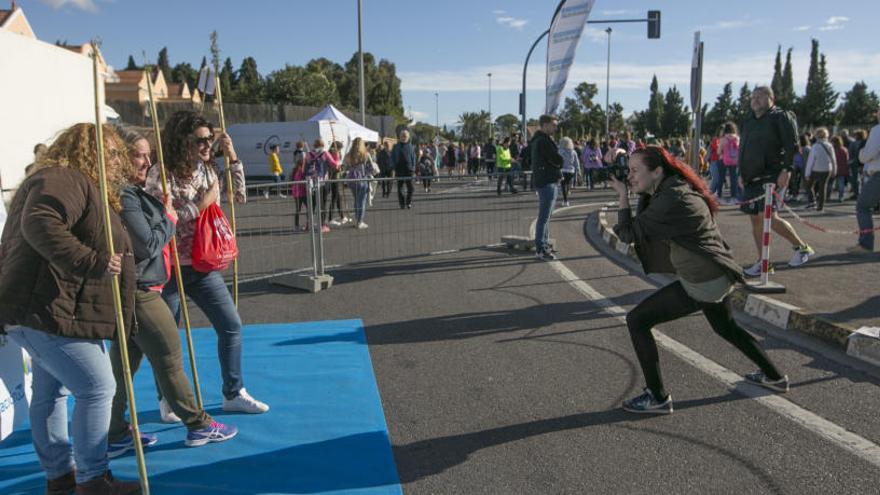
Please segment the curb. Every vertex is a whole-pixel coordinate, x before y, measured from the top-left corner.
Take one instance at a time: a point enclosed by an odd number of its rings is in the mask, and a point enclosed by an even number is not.
[[[849,355],[880,367],[880,328],[865,327],[855,330],[845,325],[834,323],[812,314],[800,308],[764,295],[752,293],[741,287],[737,287],[731,295],[732,301],[735,309],[760,320],[782,331],[791,331],[817,338],[844,351]],[[616,207],[618,203],[612,202],[602,207],[598,214],[598,230],[603,240],[616,251],[634,260],[638,261],[634,246],[621,241],[609,226],[606,215],[609,210]]]

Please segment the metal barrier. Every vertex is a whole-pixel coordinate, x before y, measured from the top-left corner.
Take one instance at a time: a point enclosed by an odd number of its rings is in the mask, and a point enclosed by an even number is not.
[[[338,266],[444,253],[464,249],[497,245],[503,236],[511,234],[527,234],[530,221],[536,215],[537,203],[533,192],[511,193],[503,189],[501,196],[496,193],[496,177],[478,176],[434,176],[403,178],[344,179],[248,185],[248,202],[237,207],[240,284],[292,275],[317,277]],[[354,188],[361,183],[369,184],[373,196],[367,203],[363,220],[367,228],[358,228],[354,218]],[[398,187],[406,193],[406,181],[412,181],[413,191],[411,209],[398,201]],[[392,184],[391,194],[383,198],[382,182]],[[297,187],[305,194],[305,204],[291,193]],[[297,203],[299,206],[299,229],[296,228]],[[330,231],[320,231],[325,224]]]

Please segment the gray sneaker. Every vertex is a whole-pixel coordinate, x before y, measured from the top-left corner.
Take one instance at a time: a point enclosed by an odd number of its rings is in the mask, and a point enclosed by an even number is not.
[[[744,375],[745,380],[748,382],[777,392],[784,393],[789,391],[789,380],[787,375],[783,375],[779,380],[771,380],[761,371],[754,372]]]
[[[654,396],[649,389],[645,388],[644,393],[636,397],[623,402],[622,407],[625,411],[636,413],[657,414],[671,414],[673,410],[672,396],[668,395],[664,401],[658,401]]]
[[[536,251],[536,259],[543,261],[554,261],[558,259],[555,254],[549,250]]]

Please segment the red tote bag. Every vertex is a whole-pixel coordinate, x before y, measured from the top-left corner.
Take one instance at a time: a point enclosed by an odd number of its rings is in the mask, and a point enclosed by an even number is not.
[[[222,210],[216,203],[212,203],[208,208],[201,212],[196,222],[192,245],[192,267],[199,272],[207,272],[224,270],[229,267],[238,255],[237,243],[228,220]]]

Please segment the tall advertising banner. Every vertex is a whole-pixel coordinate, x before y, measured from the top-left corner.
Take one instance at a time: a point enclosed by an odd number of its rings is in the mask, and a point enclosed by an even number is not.
[[[582,33],[595,0],[564,0],[560,5],[551,23],[548,41],[546,80],[546,95],[545,114],[553,114],[558,107]]]
[[[701,99],[702,87],[703,63],[703,44],[701,41],[701,34],[698,30],[694,36],[694,43],[691,72],[690,91],[691,107],[694,114],[691,154],[688,158],[693,168],[698,171],[700,166],[700,154],[702,131],[702,103]]]

